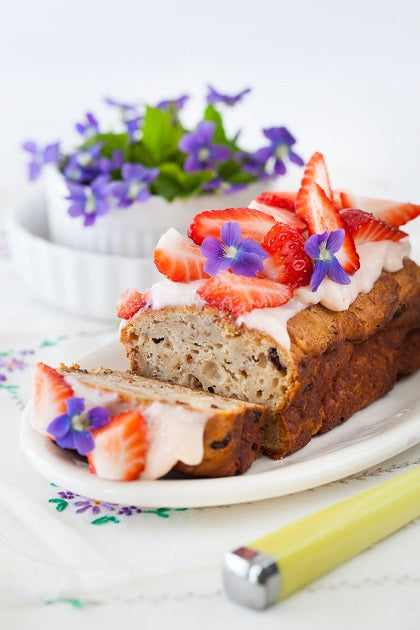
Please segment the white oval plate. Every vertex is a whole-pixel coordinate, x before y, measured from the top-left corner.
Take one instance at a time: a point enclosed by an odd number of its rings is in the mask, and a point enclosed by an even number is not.
[[[316,437],[300,451],[282,460],[277,461],[262,457],[243,476],[214,479],[165,479],[152,481],[110,482],[90,474],[87,465],[81,458],[61,449],[34,431],[29,425],[27,409],[23,415],[21,426],[21,443],[30,462],[39,473],[55,484],[82,495],[99,500],[145,507],[200,507],[232,504],[267,499],[297,492],[337,480],[365,469],[403,451],[420,442],[420,372],[399,382],[391,392],[365,409],[357,413],[348,421],[328,433]],[[102,365],[115,369],[126,369],[127,363],[121,344],[116,341],[76,360],[83,368],[92,368]]]

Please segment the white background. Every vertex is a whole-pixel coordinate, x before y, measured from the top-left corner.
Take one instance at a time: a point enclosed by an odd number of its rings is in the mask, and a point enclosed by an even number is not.
[[[314,150],[324,151],[334,186],[343,185],[361,193],[420,202],[420,174],[418,154],[420,134],[420,3],[415,0],[356,0],[344,3],[332,0],[289,0],[195,1],[73,0],[67,3],[54,0],[2,0],[0,11],[0,187],[6,193],[24,186],[24,156],[18,145],[29,137],[44,143],[58,139],[73,140],[72,125],[87,109],[106,116],[101,99],[106,94],[125,101],[153,101],[187,92],[195,96],[186,113],[190,124],[197,122],[208,81],[222,91],[233,92],[251,85],[253,92],[244,103],[228,113],[229,130],[244,129],[243,138],[250,149],[264,145],[261,127],[286,124],[298,139],[297,150],[306,160]],[[292,168],[292,181],[299,180],[300,170]]]

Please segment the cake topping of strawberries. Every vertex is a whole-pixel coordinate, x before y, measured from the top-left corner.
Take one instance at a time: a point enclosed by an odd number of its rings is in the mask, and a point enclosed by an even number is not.
[[[173,228],[169,228],[161,237],[154,251],[154,262],[158,270],[169,279],[175,282],[189,282],[207,277],[207,275],[204,270],[205,258],[197,245],[189,241]]]
[[[367,212],[353,208],[348,208],[340,211],[340,214],[346,224],[348,229],[356,244],[367,242],[386,240],[397,241],[409,235],[408,234],[391,225]]]
[[[280,223],[276,223],[267,234],[264,239],[262,245],[270,255],[264,262],[264,276],[271,280],[295,287],[303,286],[309,284],[313,268],[312,260],[306,253],[304,249],[305,239],[291,226]]]
[[[73,396],[73,389],[55,369],[41,362],[39,362],[32,367],[32,405],[31,424],[41,433],[45,435],[48,433],[47,427],[52,420],[61,414],[66,413],[66,401]]]
[[[263,192],[256,199],[250,203],[249,208],[258,210],[266,213],[270,215],[277,221],[293,226],[297,231],[302,232],[306,230],[306,224],[295,212],[295,202],[297,193],[287,192]]]
[[[240,225],[236,222],[227,222],[220,229],[220,240],[213,237],[206,237],[203,241],[201,247],[202,254],[207,258],[204,268],[205,272],[212,276],[216,275],[220,271],[225,271],[232,270],[233,273],[249,277],[255,277],[257,273],[263,270],[263,260],[269,256],[264,249],[255,241],[249,238],[243,240]]]
[[[250,278],[230,273],[225,271],[218,274],[203,283],[197,291],[201,298],[208,304],[220,310],[227,311],[237,316],[257,308],[274,307],[282,305],[291,299],[294,290],[290,287],[264,278]]]
[[[121,295],[117,302],[116,309],[118,317],[127,320],[131,319],[139,310],[146,307],[148,300],[148,291],[142,294],[135,289],[127,288]]]
[[[310,187],[315,183],[323,190],[326,197],[331,201],[333,197],[329,177],[325,161],[323,155],[317,152],[312,155],[305,168],[300,188],[297,194],[295,205],[295,209],[297,214],[307,221],[307,207]]]
[[[137,478],[144,469],[148,447],[147,432],[147,423],[138,410],[131,410],[113,417],[107,426],[92,432],[96,447],[87,455],[90,471],[104,479],[127,481]]]
[[[305,203],[300,205],[300,211],[306,220],[310,234],[316,234],[321,235],[326,231],[331,232],[339,229],[343,230],[344,238],[340,251],[337,252],[337,259],[346,273],[351,274],[355,272],[360,266],[359,257],[356,251],[354,242],[343,219],[333,204],[319,185],[315,182],[309,185],[305,198]]]
[[[188,235],[197,245],[201,245],[205,237],[219,238],[221,228],[225,223],[233,221],[239,223],[243,239],[250,238],[256,241],[257,243],[261,243],[265,235],[276,222],[275,218],[264,212],[257,210],[246,208],[229,208],[222,210],[213,210],[205,211],[195,216],[189,227]]]
[[[414,204],[374,198],[370,198],[346,192],[339,192],[341,207],[345,209],[350,208],[356,208],[372,214],[376,217],[394,227],[398,227],[414,219],[420,215],[420,205],[414,205]]]
[[[257,195],[256,202],[269,207],[284,209],[294,212],[295,206],[295,202],[297,194],[296,192],[277,192],[267,191]]]

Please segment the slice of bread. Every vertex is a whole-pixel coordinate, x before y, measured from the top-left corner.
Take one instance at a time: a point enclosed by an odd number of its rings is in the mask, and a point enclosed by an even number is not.
[[[420,367],[420,270],[413,261],[406,259],[403,269],[395,273],[384,272],[367,295],[360,294],[347,311],[334,312],[319,305],[310,306],[288,321],[288,330],[291,341],[290,351],[283,348],[267,334],[236,324],[236,320],[210,307],[168,307],[155,310],[146,308],[138,312],[121,330],[121,338],[134,373],[268,406],[263,451],[275,459],[287,455],[307,444],[312,436],[329,430],[391,389],[398,378]]]
[[[165,462],[174,462],[165,473],[172,469],[191,476],[208,477],[230,476],[244,473],[255,460],[261,449],[265,411],[264,407],[184,387],[108,369],[84,371],[77,366],[70,367],[62,366],[58,371],[72,387],[76,396],[91,397],[90,390],[96,390],[91,399],[100,401],[101,395],[111,393],[119,397],[110,403],[112,415],[116,406],[121,410],[138,409],[148,422],[148,433],[150,444],[144,478],[156,478],[165,466]],[[197,462],[182,461],[182,453],[187,452],[189,457]],[[194,441],[190,449],[187,443],[190,439]]]

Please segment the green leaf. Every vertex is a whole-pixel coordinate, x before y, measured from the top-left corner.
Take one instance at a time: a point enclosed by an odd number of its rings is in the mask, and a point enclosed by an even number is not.
[[[239,151],[240,147],[236,144],[235,140],[229,140],[226,135],[221,114],[217,111],[213,105],[208,105],[205,111],[204,116],[204,120],[215,122],[215,132],[213,140],[215,144],[222,144],[227,146],[234,152]]]
[[[170,112],[147,106],[142,131],[142,142],[149,152],[153,160],[153,166],[157,166],[168,161],[175,161],[179,158],[180,152],[178,148],[178,144],[181,138],[185,133],[183,128],[174,121]]]
[[[170,163],[161,164],[159,175],[151,185],[152,193],[163,197],[169,201],[171,201],[177,197],[182,197],[184,198],[194,196],[199,194],[204,184],[214,178],[215,174],[212,170],[199,171],[192,173],[185,173],[178,164]]]
[[[229,160],[219,165],[218,172],[224,181],[231,183],[250,183],[255,180],[255,176],[249,173],[242,171],[240,164],[232,160]]]
[[[82,144],[79,148],[81,149],[88,148],[100,142],[103,143],[101,151],[101,155],[107,158],[111,158],[114,151],[119,150],[123,151],[125,157],[130,143],[129,133],[116,133],[110,132],[108,133],[102,133],[91,137]]]
[[[150,151],[146,145],[141,141],[131,144],[128,149],[126,157],[126,160],[131,163],[138,163],[150,168],[155,166],[155,161]]]

